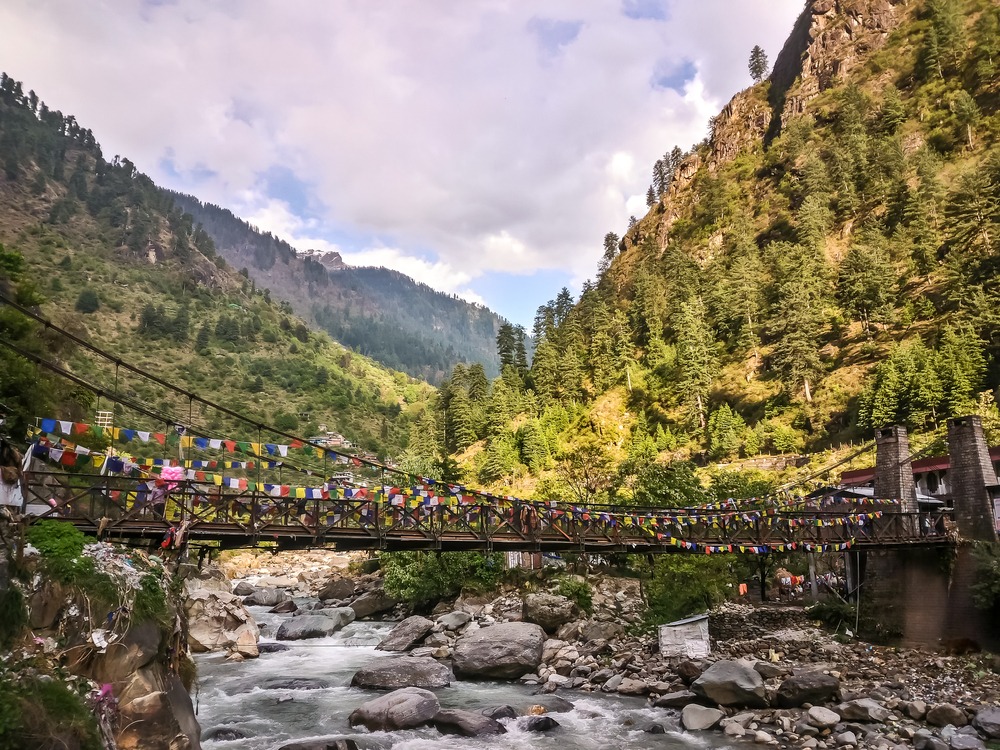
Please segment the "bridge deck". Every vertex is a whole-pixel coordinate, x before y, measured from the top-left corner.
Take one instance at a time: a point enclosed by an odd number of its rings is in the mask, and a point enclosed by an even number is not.
[[[39,510],[38,517],[62,520],[102,538],[126,541],[161,541],[173,531],[190,542],[235,547],[275,544],[281,548],[332,547],[343,550],[535,551],[604,553],[747,552],[842,549],[844,545],[880,548],[947,545],[955,542],[948,513],[919,514],[846,507],[827,510],[688,510],[608,506],[550,505],[504,500],[489,504],[390,503],[370,497],[322,499],[276,498],[257,491],[231,490],[182,481],[154,503],[139,480],[117,476],[32,472],[24,480],[27,506]]]

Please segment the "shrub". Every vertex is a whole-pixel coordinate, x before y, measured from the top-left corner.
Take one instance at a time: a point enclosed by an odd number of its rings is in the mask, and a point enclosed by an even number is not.
[[[456,595],[465,589],[481,592],[491,591],[495,587],[503,570],[502,559],[499,554],[484,554],[472,552],[447,552],[443,553],[400,552],[380,554],[380,559],[385,578],[384,586],[387,593],[418,607],[430,605],[444,598]]]
[[[33,747],[39,748],[76,747],[82,750],[102,750],[102,746],[95,718],[82,699],[64,684],[54,679],[27,678],[18,682],[0,674],[0,750],[20,750]]]
[[[75,303],[75,309],[80,312],[87,314],[96,312],[100,307],[100,300],[97,294],[94,290],[88,288],[81,291]]]
[[[28,618],[24,598],[19,589],[12,585],[7,589],[0,591],[0,650],[6,651],[12,648],[17,639],[21,634],[28,622]]]
[[[570,577],[559,579],[557,593],[570,599],[576,603],[578,607],[589,614],[592,610],[593,605],[592,600],[592,590],[590,585],[587,581]]]

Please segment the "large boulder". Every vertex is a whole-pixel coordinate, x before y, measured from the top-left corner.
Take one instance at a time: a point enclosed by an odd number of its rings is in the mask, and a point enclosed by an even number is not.
[[[390,731],[413,728],[427,724],[441,711],[439,701],[433,693],[427,690],[418,688],[403,688],[374,699],[363,704],[349,715],[350,726],[362,725],[371,731]]]
[[[390,651],[407,651],[421,641],[434,628],[434,622],[417,614],[401,621],[390,632],[377,646],[377,650]]]
[[[347,578],[336,578],[328,581],[318,594],[318,598],[325,601],[336,600],[343,600],[351,598],[354,594],[356,584],[354,580]]]
[[[373,689],[395,689],[407,687],[416,687],[428,689],[446,687],[456,678],[449,667],[429,657],[419,657],[405,656],[397,658],[380,658],[355,673],[351,681],[352,686]]]
[[[724,660],[715,663],[699,676],[691,685],[691,691],[722,706],[767,707],[763,678],[747,662]]]
[[[787,677],[779,686],[776,696],[776,702],[779,707],[786,708],[799,707],[806,703],[817,704],[839,697],[839,680],[834,676],[818,672],[808,672]]]
[[[192,651],[196,653],[223,650],[235,651],[246,657],[251,658],[259,656],[258,643],[261,634],[252,616],[238,597],[223,590],[190,585],[190,580],[186,586],[185,608],[189,622],[188,641]]]
[[[973,724],[976,728],[988,737],[992,739],[1000,739],[1000,707],[993,707],[982,708],[976,715]]]
[[[576,606],[573,601],[564,596],[548,594],[529,594],[524,599],[521,619],[525,622],[539,624],[546,632],[554,633],[560,626],[573,620],[576,612]]]
[[[362,619],[391,610],[400,602],[389,595],[381,588],[377,588],[363,594],[350,604],[350,608],[354,610],[357,619]]]
[[[272,607],[290,599],[290,596],[283,590],[271,587],[257,588],[243,600],[243,604],[247,606],[261,606]]]
[[[505,727],[494,719],[483,714],[462,710],[448,710],[440,710],[433,720],[434,725],[442,734],[455,734],[472,737],[507,733]]]
[[[459,638],[453,652],[453,663],[456,674],[461,676],[515,679],[535,670],[541,662],[545,633],[538,624],[518,622],[497,624],[469,632]]]
[[[353,622],[355,613],[349,608],[322,610],[320,613],[289,618],[282,623],[275,636],[277,640],[297,640],[330,636],[336,631]]]

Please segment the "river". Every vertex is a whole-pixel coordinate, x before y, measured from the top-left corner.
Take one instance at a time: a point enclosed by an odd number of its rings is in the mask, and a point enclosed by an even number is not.
[[[443,735],[432,727],[387,733],[350,728],[347,718],[356,707],[379,693],[349,686],[356,670],[376,659],[393,659],[394,655],[373,648],[392,627],[391,623],[355,622],[328,638],[288,642],[289,649],[240,663],[228,662],[219,653],[196,656],[200,680],[196,700],[203,736],[209,737],[220,728],[236,729],[246,737],[240,739],[203,741],[204,750],[273,750],[288,742],[333,736],[352,736],[362,748],[393,750],[564,750],[569,747],[590,750],[673,748],[685,750],[723,746],[721,735],[678,732],[677,713],[648,706],[644,700],[592,693],[560,692],[575,705],[572,711],[552,715],[562,726],[545,734],[519,730],[518,720],[504,720],[508,734],[478,739]],[[531,704],[544,704],[546,696],[532,696],[532,687],[515,682],[460,682],[435,692],[444,708],[477,709],[509,703],[522,713]],[[270,641],[285,615],[270,614],[262,607],[249,608],[262,630],[262,642]],[[667,734],[652,734],[642,731],[652,723],[663,724]],[[296,686],[274,684],[292,679],[306,681]]]

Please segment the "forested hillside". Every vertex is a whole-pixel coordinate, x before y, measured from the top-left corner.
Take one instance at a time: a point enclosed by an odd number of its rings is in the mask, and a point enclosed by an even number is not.
[[[193,216],[215,242],[218,251],[231,265],[244,270],[259,286],[268,288],[277,299],[287,300],[298,314],[329,333],[335,340],[386,365],[437,385],[457,363],[482,363],[491,378],[500,372],[493,342],[503,321],[489,309],[431,289],[399,272],[385,268],[346,266],[337,258],[325,265],[313,257],[296,257],[295,248],[270,234],[261,232],[227,210],[211,204],[203,204],[194,197],[166,191],[176,205]]]
[[[909,0],[809,1],[769,76],[738,94],[710,124],[710,136],[686,151],[665,143],[665,156],[653,166],[648,215],[632,222],[621,239],[611,231],[596,278],[575,301],[565,293],[538,309],[534,333],[538,346],[530,368],[510,367],[489,387],[463,367],[443,386],[439,406],[439,435],[459,456],[469,476],[551,496],[616,499],[640,498],[658,484],[648,464],[692,457],[725,462],[770,453],[816,451],[870,436],[873,427],[894,422],[931,434],[948,416],[979,411],[993,430],[999,421],[992,393],[1000,382],[1000,335],[998,325],[1000,252],[1000,7],[986,0]]]
[[[407,445],[412,420],[420,413],[432,391],[428,386],[376,364],[309,330],[290,308],[229,267],[207,232],[124,157],[105,158],[93,134],[70,117],[49,109],[34,93],[4,74],[0,79],[0,292],[135,365],[256,421],[299,434],[313,435],[322,423],[378,455],[395,455]],[[256,430],[88,354],[5,305],[0,305],[0,338],[61,365],[82,379],[215,436],[259,439]],[[37,367],[0,346],[0,403],[13,420],[8,426],[16,438],[36,416],[90,422],[96,409],[112,409],[109,401]],[[116,424],[157,432],[173,425],[151,424],[147,415],[118,407]]]

